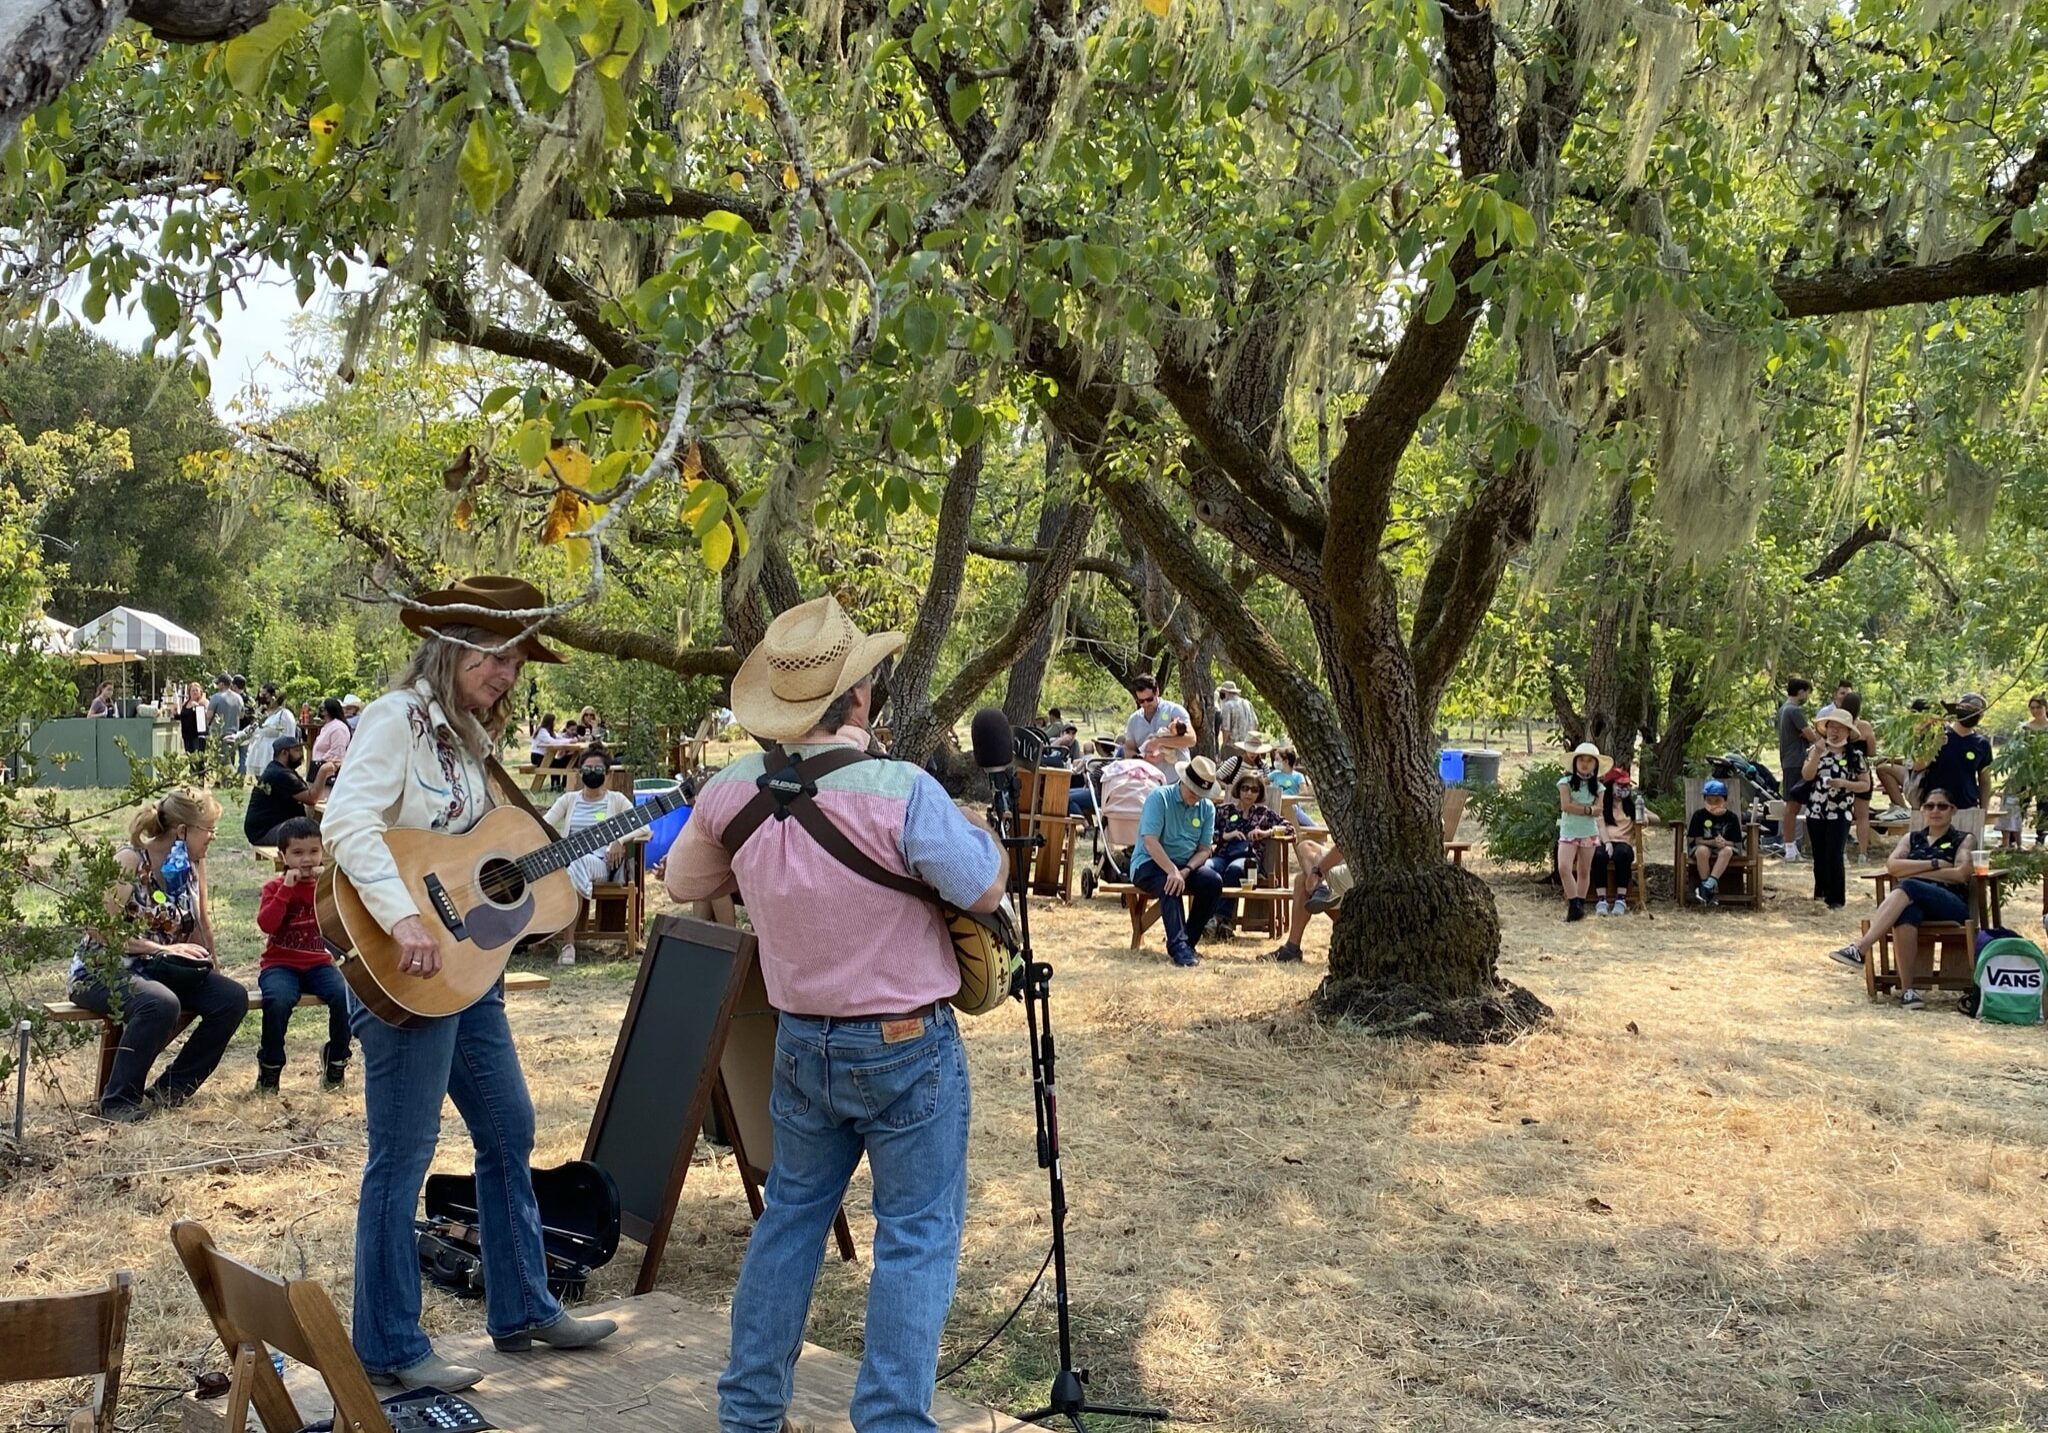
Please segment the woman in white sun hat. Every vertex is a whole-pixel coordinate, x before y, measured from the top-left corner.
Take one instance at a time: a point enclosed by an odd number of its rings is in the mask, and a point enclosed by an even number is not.
[[[1565,921],[1578,921],[1585,917],[1585,899],[1590,888],[1593,859],[1599,838],[1597,813],[1603,788],[1598,776],[1603,758],[1596,744],[1583,741],[1572,751],[1567,773],[1558,780],[1560,814],[1558,823],[1557,866],[1566,906]]]
[[[1804,810],[1814,867],[1814,896],[1835,911],[1846,905],[1845,851],[1854,819],[1856,800],[1871,790],[1872,778],[1859,741],[1855,717],[1833,703],[1822,708],[1812,723],[1820,739],[1810,744],[1800,775],[1811,788]]]

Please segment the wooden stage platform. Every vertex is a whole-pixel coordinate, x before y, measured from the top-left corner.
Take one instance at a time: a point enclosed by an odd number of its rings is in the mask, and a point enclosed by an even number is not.
[[[616,1318],[620,1330],[597,1349],[562,1353],[541,1349],[529,1354],[501,1355],[482,1334],[436,1340],[442,1356],[487,1370],[487,1378],[463,1395],[492,1423],[509,1433],[572,1433],[572,1429],[606,1433],[718,1433],[715,1386],[728,1352],[728,1316],[660,1291],[574,1312]],[[798,1427],[818,1433],[851,1433],[846,1412],[857,1371],[856,1361],[806,1343],[797,1368],[795,1398],[788,1416]],[[943,1433],[1036,1433],[1007,1415],[938,1392],[932,1412]],[[285,1381],[302,1417],[315,1422],[332,1416],[324,1385],[311,1369],[287,1363]],[[202,1400],[188,1394],[183,1401],[185,1433],[224,1433],[226,1397]]]

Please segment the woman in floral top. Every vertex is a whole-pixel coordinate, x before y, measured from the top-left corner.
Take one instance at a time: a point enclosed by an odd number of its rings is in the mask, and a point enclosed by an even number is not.
[[[1248,771],[1240,775],[1232,786],[1233,801],[1218,807],[1215,831],[1216,851],[1208,864],[1222,879],[1226,890],[1245,885],[1260,844],[1287,825],[1264,803],[1265,781],[1261,775]],[[1225,896],[1212,927],[1213,935],[1226,938],[1235,925],[1238,902]]]
[[[1806,803],[1805,816],[1813,853],[1814,895],[1832,909],[1841,909],[1846,903],[1845,849],[1855,814],[1856,799],[1871,790],[1871,777],[1853,717],[1841,708],[1830,704],[1816,715],[1814,725],[1821,738],[1810,745],[1800,775],[1813,786]]]

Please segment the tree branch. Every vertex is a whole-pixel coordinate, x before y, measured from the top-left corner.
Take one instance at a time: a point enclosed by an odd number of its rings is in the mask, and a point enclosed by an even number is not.
[[[613,365],[586,350],[568,342],[482,319],[471,307],[462,289],[450,279],[429,279],[420,288],[434,308],[447,337],[455,342],[518,360],[540,363],[593,386],[601,382]]]
[[[1961,606],[1961,594],[1953,581],[1934,558],[1916,543],[1901,535],[1890,525],[1875,524],[1866,519],[1857,526],[1807,573],[1804,580],[1811,582],[1830,580],[1839,575],[1853,558],[1867,547],[1878,544],[1894,546],[1910,555],[1935,581],[1945,595],[1951,609]]]
[[[737,194],[722,194],[692,189],[676,189],[665,196],[653,190],[630,188],[612,194],[602,212],[594,211],[580,195],[567,195],[562,212],[570,219],[582,221],[629,221],[662,218],[700,220],[712,212],[723,211],[736,215],[757,233],[769,233],[774,225],[774,209]]]
[[[966,546],[969,554],[991,560],[1019,564],[1043,563],[1052,556],[1052,548],[998,544],[979,539],[971,539]],[[1106,556],[1082,556],[1073,563],[1072,571],[1093,573],[1130,583],[1136,582],[1136,575],[1130,567]]]
[[[1533,456],[1524,449],[1512,459],[1507,470],[1485,481],[1455,517],[1432,559],[1414,613],[1410,642],[1420,700],[1425,709],[1433,711],[1490,606],[1509,556],[1533,539],[1539,489]]]
[[[951,726],[982,691],[1028,647],[1051,619],[1059,594],[1071,579],[1075,564],[1086,545],[1095,514],[1093,505],[1077,501],[1071,505],[1045,559],[1036,567],[1010,626],[971,658],[931,702],[933,714],[943,726]]]
[[[1771,286],[1787,317],[1800,318],[1862,312],[1904,305],[2024,292],[2048,284],[2048,249],[2037,249],[2022,253],[1995,255],[1975,252],[1925,264],[1880,265],[1834,269],[1807,276],[1779,275]]]

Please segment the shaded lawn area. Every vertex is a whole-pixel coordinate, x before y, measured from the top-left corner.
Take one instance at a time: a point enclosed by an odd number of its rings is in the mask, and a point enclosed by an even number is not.
[[[1762,913],[1674,911],[1563,926],[1551,894],[1479,863],[1494,878],[1506,930],[1505,974],[1549,999],[1559,1018],[1517,1044],[1473,1052],[1383,1042],[1311,1025],[1300,1012],[1321,971],[1328,925],[1314,927],[1305,966],[1271,968],[1252,959],[1271,942],[1242,936],[1188,972],[1124,947],[1128,922],[1110,902],[1033,908],[1039,953],[1054,961],[1078,1349],[1099,1397],[1169,1404],[1188,1425],[1217,1430],[1822,1428],[1834,1433],[1958,1433],[2040,1426],[2048,1411],[2035,1331],[2048,1322],[2042,1189],[2048,1178],[2048,1032],[1967,1023],[1939,996],[1925,1014],[1865,1004],[1858,978],[1821,957],[1846,927],[1806,899],[1810,869],[1773,867]],[[254,1097],[256,1021],[246,1021],[216,1080],[184,1111],[124,1129],[79,1118],[91,1081],[88,1050],[47,1065],[56,1085],[31,1083],[29,1151],[0,1172],[0,1295],[87,1287],[118,1265],[138,1274],[124,1427],[171,1428],[168,1388],[221,1361],[166,1238],[173,1218],[203,1219],[224,1248],[284,1273],[320,1277],[347,1307],[354,1196],[363,1147],[360,1093],[317,1090],[318,1012],[294,1021],[282,1098]],[[1036,1166],[1022,1014],[1010,1006],[967,1027],[975,1085],[971,1212],[947,1361],[966,1352],[1017,1302],[1044,1258],[1046,1185]],[[615,961],[560,972],[553,990],[508,1002],[538,1110],[543,1165],[578,1154],[633,973]],[[736,1172],[707,1161],[687,1181],[662,1284],[715,1307],[727,1299],[750,1225]],[[1013,1409],[1038,1401],[1054,1366],[1049,1284],[995,1347],[946,1386],[958,1395]],[[211,865],[227,969],[253,983],[260,865],[242,843],[233,800]],[[867,1267],[826,1263],[811,1337],[857,1353]],[[56,1422],[66,1388],[0,1389],[7,1422]],[[429,1330],[480,1330],[481,1307],[430,1293]],[[592,1299],[628,1293],[639,1253],[630,1243],[592,1285]],[[450,1112],[440,1167],[459,1167],[467,1144]],[[860,1248],[871,1246],[859,1184],[851,1198]],[[1868,883],[1853,882],[1851,918],[1868,911]],[[55,968],[35,977],[39,995],[61,992]]]

